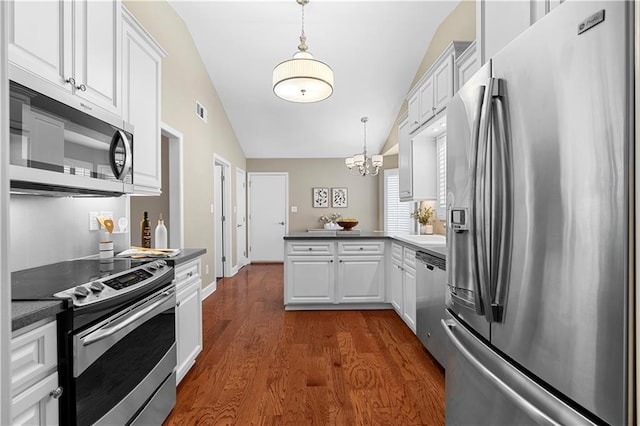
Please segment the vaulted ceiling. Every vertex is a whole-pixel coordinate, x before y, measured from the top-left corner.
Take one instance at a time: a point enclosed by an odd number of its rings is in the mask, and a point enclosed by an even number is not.
[[[319,158],[346,157],[362,151],[363,127],[360,118],[368,115],[367,143],[370,154],[378,153],[386,140],[438,24],[457,6],[458,1],[359,1],[313,0],[305,7],[305,31],[310,52],[318,59],[332,66],[335,78],[334,92],[331,97],[318,103],[300,104],[285,101],[275,96],[272,89],[272,73],[275,65],[292,57],[297,50],[301,28],[301,8],[294,0],[246,1],[169,1],[188,26],[247,158]]]

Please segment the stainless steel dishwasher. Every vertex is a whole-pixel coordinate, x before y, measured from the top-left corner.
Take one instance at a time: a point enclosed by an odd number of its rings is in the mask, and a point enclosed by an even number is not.
[[[417,317],[416,324],[416,334],[425,347],[440,364],[446,369],[447,350],[448,340],[440,322],[445,317],[446,269],[446,260],[425,252],[419,251],[415,254],[417,262],[416,267],[416,313]]]

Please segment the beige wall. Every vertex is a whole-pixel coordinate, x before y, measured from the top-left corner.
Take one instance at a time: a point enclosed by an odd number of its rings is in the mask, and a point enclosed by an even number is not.
[[[289,211],[291,206],[297,206],[298,213],[289,213],[289,232],[302,231],[311,228],[321,228],[323,224],[319,220],[320,216],[335,212],[341,214],[345,218],[349,217],[358,219],[359,223],[356,229],[367,231],[377,230],[379,221],[378,188],[378,177],[365,177],[352,175],[346,168],[343,157],[330,159],[247,159],[247,172],[288,172],[289,196]],[[313,187],[325,187],[330,189],[334,187],[348,187],[348,208],[331,208],[331,202],[328,208],[312,208],[312,191]]]
[[[413,88],[444,50],[450,45],[452,41],[473,41],[476,37],[476,4],[475,0],[463,0],[439,26],[434,35],[413,80],[410,88]],[[408,109],[406,99],[398,114],[397,118],[383,147],[380,152],[384,153],[398,143],[397,139],[398,125],[404,118]]]
[[[214,273],[215,246],[213,219],[209,206],[213,203],[213,175],[214,153],[232,163],[232,193],[235,193],[235,167],[246,168],[245,156],[190,34],[183,21],[166,1],[137,1],[125,0],[124,4],[165,50],[167,54],[162,63],[162,121],[184,134],[183,160],[184,174],[184,239],[186,247],[207,249],[207,253],[203,258],[203,284],[207,285],[215,280]],[[208,123],[204,123],[195,115],[195,103],[198,99],[208,110]],[[233,265],[236,265],[235,250],[232,250]],[[205,274],[205,264],[209,266],[209,274]],[[234,233],[231,246],[236,246]],[[131,241],[135,241],[135,231]],[[133,223],[138,218],[132,217]]]

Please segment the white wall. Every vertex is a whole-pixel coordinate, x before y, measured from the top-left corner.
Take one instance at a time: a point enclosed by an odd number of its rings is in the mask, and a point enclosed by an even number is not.
[[[61,261],[98,254],[98,243],[104,233],[100,231],[89,231],[89,211],[112,211],[117,228],[117,218],[127,217],[128,202],[126,196],[115,198],[60,198],[25,195],[10,195],[10,256],[9,263],[11,271],[24,269]],[[130,234],[113,234],[116,253],[128,247]]]

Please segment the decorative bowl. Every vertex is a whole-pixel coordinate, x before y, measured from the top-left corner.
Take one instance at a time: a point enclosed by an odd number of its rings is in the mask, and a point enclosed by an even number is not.
[[[337,224],[341,226],[345,231],[349,231],[359,223],[357,220],[346,221],[344,220],[341,220],[337,221]]]

